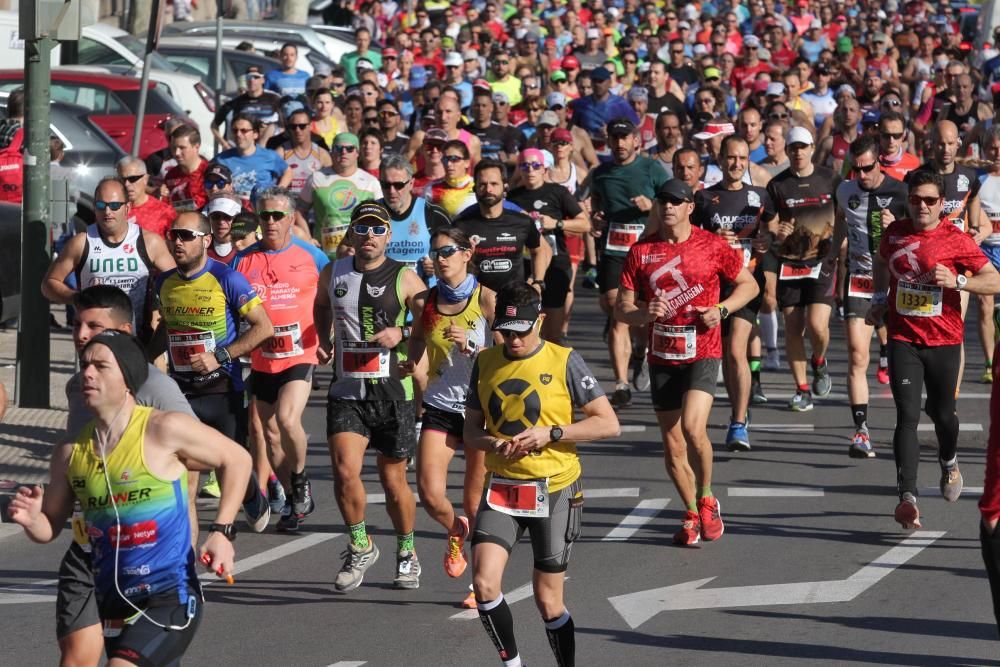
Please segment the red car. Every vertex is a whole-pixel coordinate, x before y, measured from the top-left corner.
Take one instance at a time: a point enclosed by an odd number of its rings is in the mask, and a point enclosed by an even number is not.
[[[127,153],[131,152],[139,101],[141,80],[137,78],[107,74],[61,71],[57,67],[51,74],[51,99],[79,105],[91,110],[90,118]],[[143,158],[167,146],[167,140],[160,126],[166,120],[172,117],[186,118],[184,111],[154,83],[150,81],[139,152],[139,157]],[[0,70],[0,91],[8,92],[24,85],[24,70]]]

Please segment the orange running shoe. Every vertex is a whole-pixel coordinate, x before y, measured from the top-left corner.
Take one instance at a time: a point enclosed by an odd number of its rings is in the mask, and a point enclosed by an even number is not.
[[[724,531],[724,525],[720,513],[721,506],[718,500],[714,497],[701,498],[697,501],[701,526],[701,537],[707,541],[711,541],[716,540],[722,536]]]
[[[469,523],[467,518],[459,515],[458,519],[462,528],[462,533],[458,535],[448,535],[448,546],[444,558],[444,568],[448,576],[454,578],[460,577],[466,569],[467,565],[467,561],[463,552],[465,541],[470,532]]]
[[[692,546],[696,544],[700,541],[701,531],[701,522],[697,512],[688,510],[686,513],[681,529],[674,535],[673,540],[674,544],[686,546]]]

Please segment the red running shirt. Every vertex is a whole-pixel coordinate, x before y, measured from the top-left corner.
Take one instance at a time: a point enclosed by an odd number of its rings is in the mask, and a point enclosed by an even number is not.
[[[945,221],[928,231],[917,231],[910,219],[895,221],[883,235],[878,254],[887,262],[890,270],[889,309],[888,332],[892,339],[930,347],[961,344],[964,337],[964,328],[960,312],[960,294],[958,290],[941,287],[934,284],[934,270],[938,262],[958,274],[972,275],[976,273],[989,261],[972,238]]]
[[[188,174],[178,164],[166,172],[164,182],[169,192],[169,200],[178,212],[200,210],[207,204],[208,196],[204,186],[204,177],[209,165],[208,161],[203,158],[195,172]]]
[[[131,211],[130,222],[134,222],[144,229],[164,238],[177,216],[177,212],[171,205],[153,197],[148,197],[146,202],[139,206],[132,206]]]
[[[690,238],[681,243],[669,243],[655,239],[642,240],[633,245],[626,257],[620,283],[622,288],[633,291],[637,301],[650,301],[659,290],[665,291],[671,312],[648,326],[647,356],[650,364],[671,366],[689,364],[702,359],[721,358],[721,326],[709,329],[701,322],[696,306],[712,307],[720,302],[720,278],[731,284],[743,268],[743,254],[733,249],[722,237],[692,226]]]

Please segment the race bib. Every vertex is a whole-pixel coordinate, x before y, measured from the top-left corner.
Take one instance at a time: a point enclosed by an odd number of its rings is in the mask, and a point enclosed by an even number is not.
[[[358,342],[344,341],[338,343],[341,347],[343,371],[345,377],[365,379],[389,377],[390,350],[373,342]]]
[[[262,346],[262,357],[270,359],[280,359],[303,355],[301,325],[297,322],[291,324],[275,326],[273,336],[265,341]]]
[[[680,361],[694,359],[697,351],[696,344],[697,339],[695,327],[691,325],[685,326],[667,326],[654,323],[653,328],[651,350],[654,356],[665,360]]]
[[[212,332],[193,332],[189,333],[173,333],[168,335],[168,342],[171,362],[175,371],[192,372],[191,357],[197,354],[202,354],[206,352],[214,352],[216,348],[215,337]]]
[[[928,285],[899,281],[897,285],[896,298],[896,310],[899,315],[914,317],[932,317],[940,315],[942,310],[943,287],[935,285]]]
[[[870,300],[874,293],[874,281],[873,276],[860,274],[851,274],[848,287],[848,296],[851,297],[866,299]]]
[[[752,244],[751,239],[738,238],[740,239],[734,239],[730,241],[730,246],[736,250],[741,252],[743,256],[743,267],[747,268],[750,263],[752,255]]]
[[[627,253],[630,249],[638,240],[645,228],[644,224],[611,223],[609,227],[606,246],[606,250],[616,252]]]
[[[331,255],[335,254],[345,235],[347,230],[347,225],[336,225],[338,226],[324,227],[321,230],[321,237],[322,249],[326,254]]]
[[[487,494],[487,503],[491,508],[508,515],[515,516],[544,518],[549,516],[549,496],[547,479],[522,480],[508,479],[492,475]]]
[[[779,276],[779,280],[791,280],[814,279],[819,277],[821,269],[821,263],[814,266],[797,266],[785,263],[782,263]]]

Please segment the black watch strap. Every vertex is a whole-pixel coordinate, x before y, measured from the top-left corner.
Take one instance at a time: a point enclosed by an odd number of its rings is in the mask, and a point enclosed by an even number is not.
[[[231,362],[232,358],[227,348],[225,347],[218,347],[214,352],[215,358],[220,365],[224,365]]]
[[[222,533],[231,542],[236,540],[237,530],[234,524],[224,524],[212,523],[209,528],[209,533],[216,532]]]

